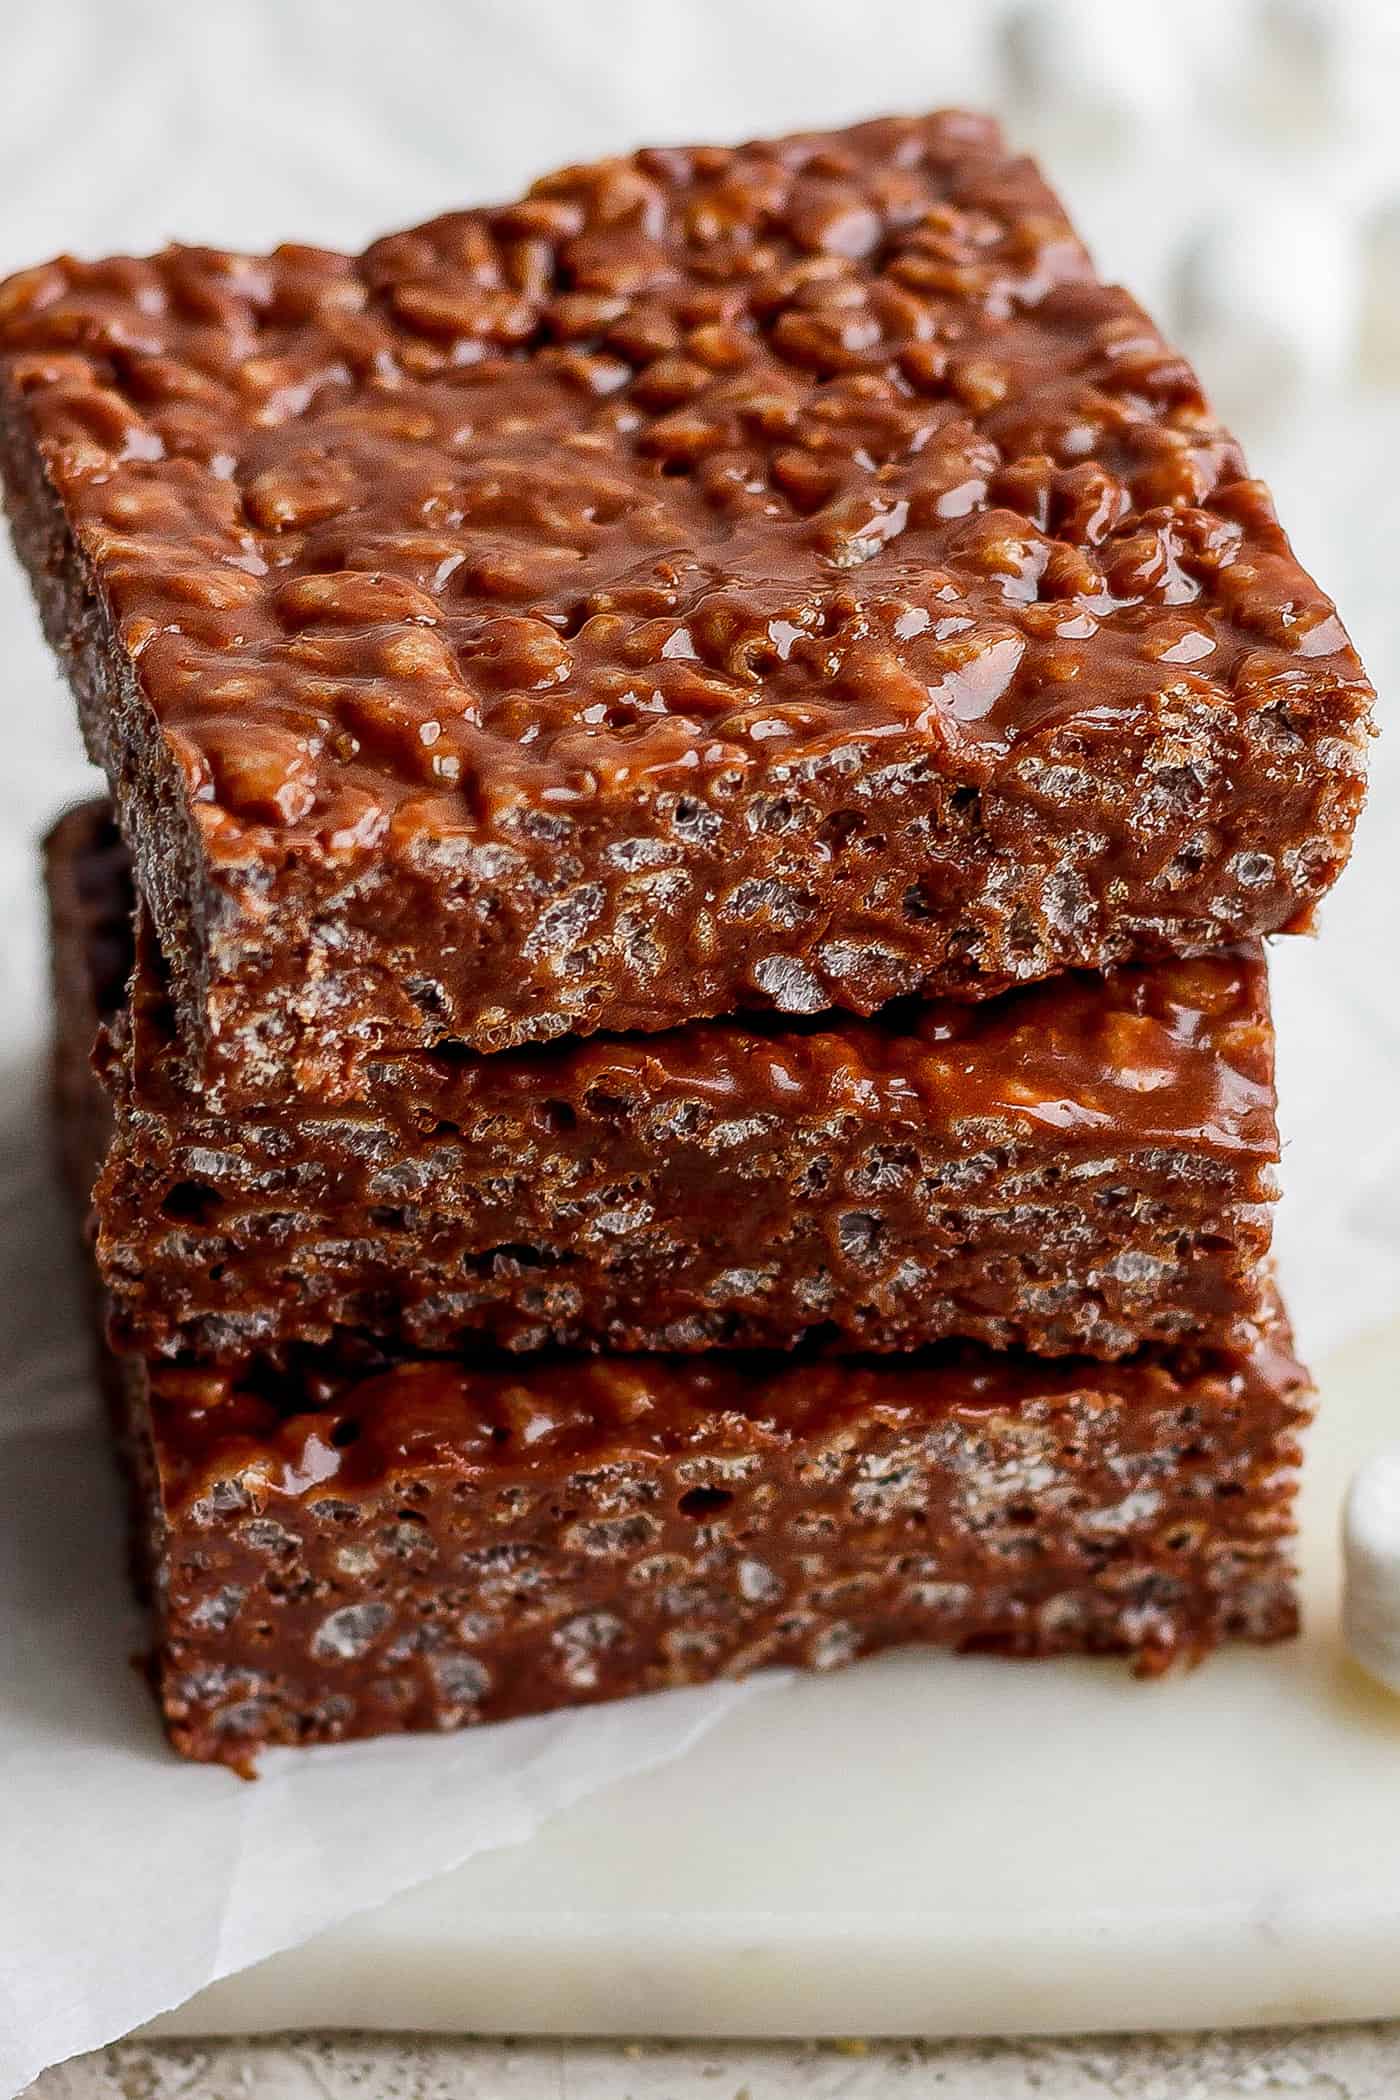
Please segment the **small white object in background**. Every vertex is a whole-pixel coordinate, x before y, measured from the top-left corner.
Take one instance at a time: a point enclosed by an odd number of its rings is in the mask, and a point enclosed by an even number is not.
[[[1273,195],[1267,203],[1246,203],[1213,219],[1184,247],[1176,274],[1173,320],[1208,379],[1211,397],[1227,421],[1236,418],[1254,426],[1305,390],[1335,386],[1347,371],[1352,358],[1359,301],[1359,269],[1354,221],[1318,198],[1296,192]]]
[[[1251,76],[1250,93],[1239,101],[1239,114],[1254,130],[1296,139],[1317,137],[1340,118],[1341,90],[1339,71],[1345,56],[1342,15],[1333,0],[1263,0],[1250,41]]]
[[[1155,8],[1104,9],[1097,0],[1065,0],[1051,8],[1039,0],[1027,0],[1003,20],[1002,42],[1012,99],[1038,120],[1035,127],[1041,136],[1067,133],[1081,153],[1106,155],[1122,151],[1148,127],[1162,126],[1181,109],[1184,85],[1180,46],[1162,12]]]
[[[1400,1447],[1395,1447],[1365,1462],[1352,1478],[1343,1511],[1344,1589],[1342,1615],[1343,1636],[1350,1654],[1368,1674],[1394,1692],[1400,1692]]]
[[[1391,199],[1374,211],[1363,228],[1362,245],[1364,275],[1359,326],[1359,352],[1361,376],[1372,385],[1393,386],[1400,378],[1400,199]]]

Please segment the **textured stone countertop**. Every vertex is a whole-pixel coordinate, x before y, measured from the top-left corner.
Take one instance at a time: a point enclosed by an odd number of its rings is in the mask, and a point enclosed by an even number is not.
[[[685,2044],[300,2037],[237,2043],[128,2043],[45,2073],[26,2100],[790,2100],[1045,2100],[1267,2100],[1391,2100],[1400,2089],[1400,2026],[1385,2024],[1293,2032],[1040,2040],[1020,2042]]]

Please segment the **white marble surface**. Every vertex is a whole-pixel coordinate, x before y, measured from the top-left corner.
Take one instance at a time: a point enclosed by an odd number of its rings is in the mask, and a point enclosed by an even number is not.
[[[291,233],[344,243],[472,196],[503,193],[545,165],[648,138],[722,137],[961,99],[1001,108],[1015,134],[1043,151],[1107,268],[1145,296],[1203,360],[1217,396],[1275,485],[1301,548],[1339,598],[1384,693],[1400,670],[1393,604],[1400,501],[1385,485],[1400,459],[1400,131],[1393,119],[1400,11],[1350,0],[1031,0],[510,0],[202,0],[45,0],[7,21],[6,78],[0,88],[0,269],[69,245],[92,253],[183,236],[257,245]],[[1248,2091],[1391,2093],[1400,2088],[1395,2038],[1361,2032],[1348,2038],[1142,2043],[840,2055],[769,2051],[712,2057],[436,2045],[231,2045],[215,2054],[154,2042],[47,2076],[49,2094],[385,2094],[741,2092],[1135,2093],[1169,2099]],[[1376,949],[1394,955],[1400,753],[1393,737],[1378,752],[1374,804],[1355,869],[1328,911],[1322,948],[1294,944],[1279,977],[1285,1096],[1294,1133],[1282,1238],[1306,1340],[1319,1351],[1341,1343],[1398,1290],[1400,1140],[1391,1105],[1400,1061],[1400,997],[1369,966]],[[8,572],[0,586],[11,763],[0,789],[0,880],[7,982],[37,984],[40,936],[32,875],[33,839],[55,807],[85,783],[65,697],[56,690],[20,590]],[[53,1218],[27,1212],[12,1230],[0,1337],[24,1357],[27,1292],[50,1289]],[[5,1066],[10,1127],[32,1066],[16,1053]],[[30,1363],[35,1388],[72,1374]]]

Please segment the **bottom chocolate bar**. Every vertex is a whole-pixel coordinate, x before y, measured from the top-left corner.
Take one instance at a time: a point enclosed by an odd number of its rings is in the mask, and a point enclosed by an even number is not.
[[[1306,1386],[1280,1326],[1249,1354],[1150,1355],[1122,1365],[1053,1365],[973,1351],[928,1364],[594,1358],[488,1368],[424,1359],[371,1375],[258,1388],[222,1373],[187,1373],[125,1360],[125,1389],[156,1624],[155,1676],[171,1739],[188,1756],[244,1764],[257,1747],[492,1720],[788,1663],[824,1670],[891,1644],[915,1641],[1028,1655],[1126,1650],[1150,1673],[1232,1637],[1267,1641],[1296,1626],[1287,1537]]]
[[[152,1669],[172,1742],[187,1755],[248,1768],[260,1746],[469,1724],[788,1663],[823,1669],[911,1640],[1025,1655],[1122,1651],[1150,1673],[1232,1637],[1267,1641],[1294,1631],[1290,1511],[1309,1392],[1277,1310],[1247,1348],[1148,1348],[1115,1365],[953,1346],[904,1360],[779,1357],[431,1359],[353,1366],[308,1353],[291,1369],[198,1370],[129,1357],[107,1363],[154,1622]],[[58,1095],[65,1167],[83,1206],[107,1130],[105,1100],[86,1060],[100,1011],[113,1000],[111,932],[95,892],[88,920],[57,927]]]

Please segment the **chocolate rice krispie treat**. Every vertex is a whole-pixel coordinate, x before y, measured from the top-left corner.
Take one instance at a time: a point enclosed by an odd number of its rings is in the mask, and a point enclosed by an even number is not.
[[[575,1032],[658,1029],[741,1008],[869,1013],[901,994],[980,996],[1061,970],[1198,951],[1302,922],[1345,860],[1361,793],[1370,690],[1331,603],[1295,561],[1268,498],[1180,358],[1126,293],[1101,283],[1053,193],[987,120],[946,112],[741,147],[651,150],[546,177],[514,204],[455,213],[351,256],[291,245],[259,258],[198,248],[28,270],[0,289],[0,448],[15,539],[111,786],[165,956],[190,1072],[234,1101],[342,1084],[362,1053],[458,1041],[485,1052]]]
[[[142,1518],[138,1541],[154,1606],[153,1672],[171,1741],[186,1755],[246,1765],[260,1746],[469,1724],[788,1664],[827,1670],[885,1646],[913,1641],[1011,1654],[1128,1653],[1146,1674],[1204,1655],[1225,1639],[1276,1640],[1295,1631],[1290,1513],[1308,1389],[1278,1322],[1246,1348],[1147,1352],[1116,1366],[976,1351],[882,1365],[739,1357],[534,1359],[502,1370],[461,1358],[396,1362],[377,1375],[249,1380],[122,1360],[128,1442]]]

